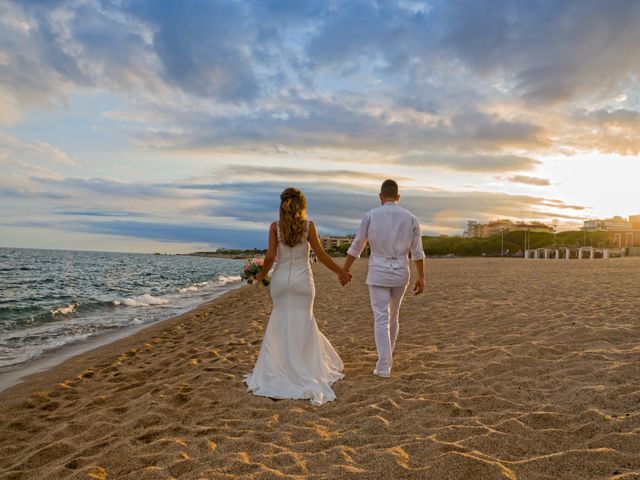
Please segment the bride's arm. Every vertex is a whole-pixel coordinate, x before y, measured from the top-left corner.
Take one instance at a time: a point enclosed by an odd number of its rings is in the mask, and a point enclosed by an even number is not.
[[[308,240],[319,261],[332,271],[338,275],[340,282],[344,285],[350,281],[352,277],[349,273],[345,271],[326,253],[321,244],[318,237],[316,228],[313,222],[309,222],[309,227]]]
[[[267,252],[264,258],[263,265],[261,270],[256,276],[256,280],[259,282],[263,280],[272,267],[277,255],[277,244],[278,244],[276,228],[276,222],[273,222],[270,227],[269,232],[269,236],[268,247]]]

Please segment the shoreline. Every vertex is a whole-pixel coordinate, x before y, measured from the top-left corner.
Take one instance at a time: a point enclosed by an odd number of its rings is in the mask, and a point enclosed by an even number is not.
[[[36,380],[39,375],[44,375],[55,369],[64,368],[66,363],[77,358],[116,344],[120,341],[126,340],[142,332],[151,331],[156,327],[160,327],[165,324],[190,315],[202,309],[206,309],[232,292],[242,289],[246,285],[242,280],[234,284],[227,284],[231,287],[209,299],[182,312],[164,319],[157,320],[141,325],[134,325],[120,328],[115,331],[103,332],[81,342],[68,344],[49,351],[38,357],[29,360],[16,366],[12,366],[0,371],[0,399],[7,393],[15,388]]]

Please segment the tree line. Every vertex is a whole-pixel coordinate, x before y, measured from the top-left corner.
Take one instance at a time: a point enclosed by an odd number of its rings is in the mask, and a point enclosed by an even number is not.
[[[523,256],[526,241],[529,249],[542,248],[550,248],[592,246],[599,248],[616,247],[608,241],[607,232],[599,231],[592,232],[576,231],[569,231],[556,233],[513,231],[504,234],[504,238],[500,235],[483,238],[437,236],[426,236],[422,238],[424,250],[427,256],[444,256],[448,255],[463,256],[514,256]],[[346,255],[349,245],[345,244],[329,250],[328,253],[336,255]]]

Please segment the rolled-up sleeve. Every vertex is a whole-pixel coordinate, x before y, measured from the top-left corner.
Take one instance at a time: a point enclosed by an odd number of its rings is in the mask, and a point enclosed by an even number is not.
[[[353,242],[347,252],[347,254],[352,256],[356,258],[359,258],[368,240],[368,231],[370,220],[370,215],[368,212],[363,219],[359,227],[356,235]]]
[[[412,260],[417,261],[425,258],[422,241],[420,226],[419,222],[416,217],[413,217],[413,227],[411,247],[411,252]]]

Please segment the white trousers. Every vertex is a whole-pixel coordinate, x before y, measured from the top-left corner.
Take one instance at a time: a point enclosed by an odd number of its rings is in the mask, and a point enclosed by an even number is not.
[[[385,374],[390,372],[392,365],[392,355],[397,339],[399,327],[399,313],[400,307],[407,285],[396,287],[388,287],[369,285],[370,298],[374,319],[374,328],[375,340],[378,356],[378,360],[376,366],[376,371]]]

